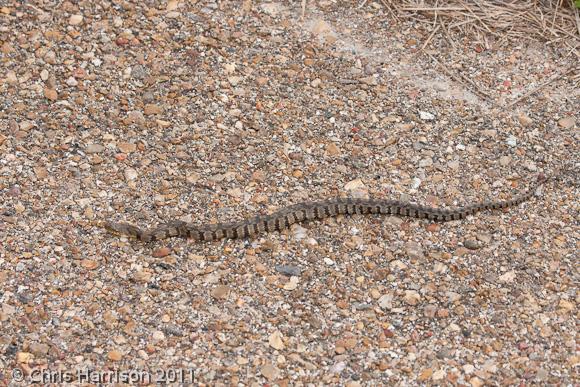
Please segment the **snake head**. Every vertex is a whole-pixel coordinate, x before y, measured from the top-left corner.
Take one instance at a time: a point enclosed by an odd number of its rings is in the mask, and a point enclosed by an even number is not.
[[[130,237],[138,239],[142,232],[139,228],[133,225],[126,223],[118,223],[106,221],[103,226],[107,231],[115,235],[121,235]]]

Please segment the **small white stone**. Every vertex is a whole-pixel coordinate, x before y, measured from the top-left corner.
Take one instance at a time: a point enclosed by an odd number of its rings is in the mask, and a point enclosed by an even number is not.
[[[411,182],[411,184],[410,188],[412,189],[416,189],[420,186],[422,182],[421,179],[417,178],[413,178]]]
[[[154,341],[161,341],[165,339],[165,334],[161,331],[154,331],[152,337]]]
[[[392,307],[393,295],[391,294],[384,294],[378,299],[378,303],[381,308],[384,309],[391,309]]]
[[[291,291],[296,289],[299,281],[299,278],[296,276],[292,276],[288,282],[283,286],[284,290],[286,290]]]
[[[324,258],[324,263],[329,266],[331,266],[335,264],[335,262],[329,258]]]
[[[510,136],[506,141],[506,142],[509,146],[514,147],[517,145],[517,138],[514,136]]]
[[[439,380],[443,379],[446,375],[446,371],[442,369],[435,371],[432,376],[432,379],[435,380]]]
[[[435,119],[435,118],[434,114],[428,112],[420,111],[419,112],[420,118],[425,121],[430,121]]]
[[[335,364],[330,368],[330,372],[333,373],[338,374],[342,372],[346,367],[346,363],[342,361],[339,362]]]
[[[136,179],[138,175],[135,169],[131,168],[126,168],[124,171],[124,175],[126,180],[129,181],[135,180]]]
[[[307,235],[307,229],[299,225],[294,225],[292,228],[292,233],[295,240],[299,241],[304,239]]]

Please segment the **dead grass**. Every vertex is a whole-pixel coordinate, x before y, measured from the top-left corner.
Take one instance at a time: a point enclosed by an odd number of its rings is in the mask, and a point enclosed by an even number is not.
[[[412,1],[406,0],[381,0],[398,18],[407,19],[412,19],[420,23],[430,23],[434,29],[442,29],[453,45],[458,36],[475,36],[487,50],[490,46],[493,39],[494,44],[502,45],[510,41],[526,39],[535,39],[549,45],[563,43],[569,48],[572,55],[580,56],[580,11],[574,5],[572,0],[527,0],[495,1],[477,0],[473,1],[451,0]]]

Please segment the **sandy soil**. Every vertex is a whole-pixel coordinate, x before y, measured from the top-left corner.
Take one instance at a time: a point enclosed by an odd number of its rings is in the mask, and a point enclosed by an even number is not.
[[[492,33],[481,40],[392,14],[382,2],[309,2],[302,17],[301,3],[99,1],[2,2],[0,14],[0,385],[23,385],[32,382],[122,380],[179,382],[183,384],[238,385],[537,385],[578,383],[578,218],[579,112],[578,57],[563,41],[506,40]],[[350,195],[404,199],[432,206],[451,206],[516,195],[535,181],[538,174],[552,175],[559,167],[567,170],[566,178],[545,184],[530,201],[509,210],[484,212],[465,220],[439,224],[395,217],[357,216],[313,222],[251,240],[222,241],[202,244],[180,239],[144,244],[109,234],[98,225],[104,220],[128,221],[147,228],[176,218],[197,223],[238,220],[303,201]]]

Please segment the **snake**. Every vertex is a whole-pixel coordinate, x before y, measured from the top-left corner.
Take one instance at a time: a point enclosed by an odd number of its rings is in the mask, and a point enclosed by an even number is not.
[[[189,238],[199,242],[207,242],[219,240],[224,238],[233,239],[253,238],[265,232],[281,231],[289,228],[294,224],[314,220],[320,220],[341,215],[368,214],[375,214],[407,217],[442,222],[464,219],[469,215],[475,214],[481,211],[502,209],[516,206],[530,199],[538,187],[548,180],[545,176],[540,175],[535,183],[526,191],[508,200],[484,201],[474,204],[460,207],[448,208],[428,207],[409,202],[395,200],[371,198],[339,197],[321,201],[313,201],[296,204],[285,207],[269,215],[262,215],[236,222],[224,223],[215,223],[200,225],[179,220],[170,221],[151,229],[143,229],[130,223],[105,221],[104,228],[113,234],[135,239],[144,242],[150,242],[175,237]]]

